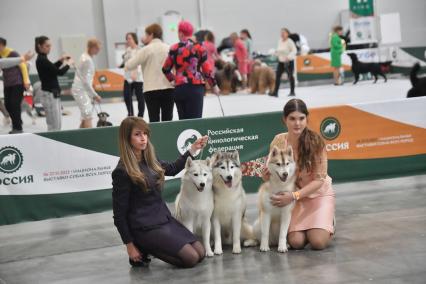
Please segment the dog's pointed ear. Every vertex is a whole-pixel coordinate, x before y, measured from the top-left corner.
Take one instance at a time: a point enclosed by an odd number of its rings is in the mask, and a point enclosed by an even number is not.
[[[293,154],[293,149],[291,145],[288,145],[286,150],[286,154],[294,159],[294,154],[293,156],[294,152]]]
[[[206,165],[209,167],[213,166],[212,165],[210,157],[207,157],[206,160]]]
[[[270,156],[272,157],[276,157],[274,156],[278,155],[279,151],[280,151],[278,147],[277,146],[273,146],[272,151],[271,149]]]
[[[232,152],[231,157],[233,159],[236,161],[237,161],[238,164],[240,164],[239,154],[238,150],[236,150]]]
[[[189,155],[186,161],[185,168],[189,168],[192,164],[192,159]]]
[[[216,163],[215,162],[219,159],[219,156],[218,156],[220,152],[215,152],[210,158],[210,162],[212,166]]]

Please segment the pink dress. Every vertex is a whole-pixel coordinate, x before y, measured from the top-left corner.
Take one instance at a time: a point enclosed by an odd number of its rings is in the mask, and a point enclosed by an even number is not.
[[[207,52],[207,62],[213,66],[213,71],[215,71],[215,60],[219,58],[219,55],[215,46],[212,42],[206,41],[204,41],[203,44],[204,47]]]
[[[240,71],[241,75],[246,75],[248,72],[248,54],[247,49],[245,44],[241,39],[237,39],[234,45],[235,53],[235,58],[237,62],[239,73]]]
[[[308,172],[305,170],[298,172],[297,187],[302,188],[314,180],[323,180],[324,182],[322,186],[315,192],[304,198],[297,201],[292,212],[291,220],[289,230],[288,232],[303,231],[316,228],[326,230],[332,234],[334,234],[334,227],[333,222],[335,211],[335,194],[332,187],[332,179],[327,174],[327,155],[325,149],[316,163],[313,172]],[[285,149],[287,146],[287,133],[283,133],[275,136],[275,137],[271,143],[271,147],[276,146],[281,149]]]

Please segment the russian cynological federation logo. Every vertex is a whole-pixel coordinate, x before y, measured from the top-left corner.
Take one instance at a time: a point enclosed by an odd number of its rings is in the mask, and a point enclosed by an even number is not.
[[[304,63],[305,66],[309,66],[311,64],[311,60],[308,58],[306,58],[303,63]]]
[[[341,126],[339,122],[336,118],[332,117],[326,117],[322,122],[320,126],[320,131],[323,138],[328,140],[332,140],[338,137],[341,131]]]
[[[178,151],[182,154],[183,154],[188,150],[189,150],[191,146],[198,138],[202,137],[202,136],[197,130],[191,129],[185,129],[179,136],[177,140],[177,145]],[[195,154],[198,155],[198,152]]]
[[[7,146],[0,149],[0,171],[7,174],[13,173],[15,172],[22,166],[23,162],[23,156],[21,152],[16,148],[12,146]]]

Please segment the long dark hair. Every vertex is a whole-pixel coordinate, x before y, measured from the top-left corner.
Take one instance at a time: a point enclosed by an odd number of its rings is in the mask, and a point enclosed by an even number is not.
[[[207,31],[204,37],[204,40],[208,41],[212,43],[215,43],[215,38],[214,34],[210,31]]]
[[[138,41],[137,34],[133,32],[128,32],[125,37],[126,41],[128,39],[126,38],[130,35],[133,39],[136,45],[138,45]]]
[[[249,39],[252,39],[251,35],[248,29],[243,29],[239,32],[242,33],[246,34]]]
[[[46,36],[39,36],[35,38],[35,50],[37,54],[41,54],[41,52],[39,46],[43,45],[43,44],[48,40],[50,39]]]
[[[301,172],[304,168],[309,172],[313,170],[313,168],[316,163],[317,155],[323,151],[325,144],[323,140],[320,135],[306,127],[301,134],[298,141],[298,159],[297,166]],[[286,119],[291,113],[296,111],[305,114],[307,118],[309,114],[306,104],[302,100],[298,99],[292,99],[285,104],[283,111],[283,115]]]

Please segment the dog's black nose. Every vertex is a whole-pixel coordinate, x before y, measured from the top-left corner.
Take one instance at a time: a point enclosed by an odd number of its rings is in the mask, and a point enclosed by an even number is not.
[[[229,181],[233,180],[232,179],[232,176],[228,176],[225,178]]]
[[[205,186],[205,183],[200,183],[200,186],[203,187]]]
[[[284,174],[283,172],[283,177],[285,177],[285,179],[288,175],[288,173],[286,171]]]

